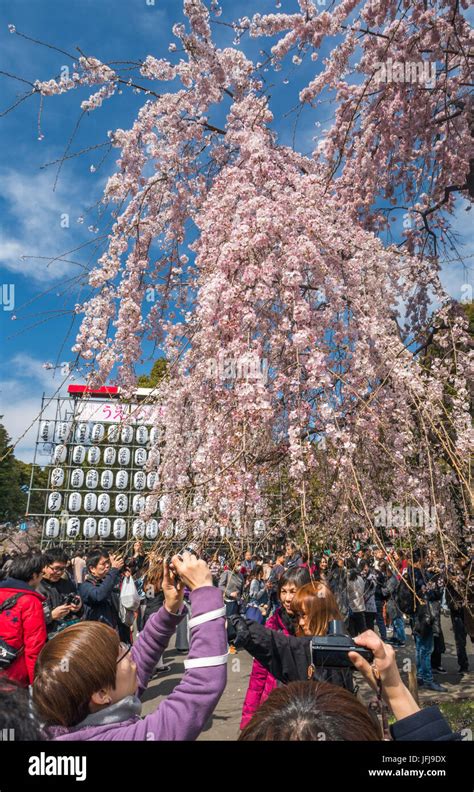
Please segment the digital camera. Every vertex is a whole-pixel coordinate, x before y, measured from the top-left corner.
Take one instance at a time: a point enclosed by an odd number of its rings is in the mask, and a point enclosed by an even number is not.
[[[314,636],[311,641],[311,648],[312,664],[316,667],[346,667],[355,668],[348,657],[348,653],[352,651],[356,652],[366,659],[370,664],[373,660],[373,654],[369,649],[362,647],[356,645],[351,637],[345,634],[344,629],[344,622],[337,620],[330,620],[328,627],[328,633],[324,636]]]
[[[78,606],[79,605],[81,601],[79,596],[71,592],[72,593],[66,594],[68,595],[63,595],[63,604],[66,605]]]

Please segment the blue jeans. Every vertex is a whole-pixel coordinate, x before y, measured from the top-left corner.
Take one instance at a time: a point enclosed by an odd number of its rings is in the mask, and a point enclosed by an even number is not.
[[[397,617],[392,620],[393,628],[393,636],[397,641],[405,643],[406,641],[406,636],[403,618],[401,617]]]
[[[434,642],[433,633],[431,629],[429,634],[423,638],[417,634],[415,634],[416,653],[416,667],[417,677],[428,683],[433,681],[431,662],[431,654],[433,650]]]

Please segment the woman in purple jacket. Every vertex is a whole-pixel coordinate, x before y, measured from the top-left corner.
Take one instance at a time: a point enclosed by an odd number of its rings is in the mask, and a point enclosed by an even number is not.
[[[171,565],[181,581],[176,584],[166,563],[164,568],[163,589],[165,600],[163,607],[151,616],[133,647],[121,644],[116,632],[110,627],[98,622],[84,622],[64,630],[45,646],[38,659],[33,689],[33,701],[39,717],[44,723],[46,737],[56,740],[195,740],[215,708],[225,688],[227,676],[227,641],[222,591],[212,585],[212,576],[206,563],[188,552],[172,557]],[[183,615],[182,610],[185,584],[191,591],[192,618],[189,622],[191,641],[184,677],[167,699],[150,714],[141,719],[141,697],[161,656]]]

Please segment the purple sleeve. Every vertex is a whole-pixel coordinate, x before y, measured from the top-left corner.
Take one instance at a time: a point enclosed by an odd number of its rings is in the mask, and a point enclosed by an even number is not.
[[[174,615],[170,613],[162,606],[159,610],[151,615],[140,634],[131,651],[132,657],[137,666],[138,689],[137,694],[139,698],[146,688],[154,670],[178,624],[184,617],[185,613]]]
[[[215,666],[186,669],[182,679],[169,696],[151,713],[144,718],[128,726],[109,732],[107,739],[159,741],[167,740],[184,741],[191,741],[197,738],[214,710],[225,688],[227,677],[227,663]],[[225,625],[225,615],[193,627],[191,631],[189,659],[221,656],[227,653],[227,635]],[[214,586],[206,586],[193,591],[190,596],[193,617],[221,608],[223,604],[223,593]],[[156,624],[161,610],[146,623]]]

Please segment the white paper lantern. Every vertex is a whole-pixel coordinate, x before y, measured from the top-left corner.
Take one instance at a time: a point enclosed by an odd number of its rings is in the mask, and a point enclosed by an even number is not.
[[[109,489],[112,487],[113,483],[113,472],[110,470],[104,470],[101,475],[101,485],[103,489]]]
[[[150,513],[156,513],[158,509],[158,497],[155,495],[148,495],[145,499],[145,504],[146,510]]]
[[[147,443],[149,434],[146,426],[139,426],[136,431],[136,440],[138,444],[144,445]]]
[[[216,539],[219,535],[219,527],[214,525],[214,526],[209,527],[207,532],[208,534],[209,539]]]
[[[77,443],[85,443],[89,436],[89,427],[87,423],[79,423],[76,428],[75,437]]]
[[[159,451],[156,447],[152,447],[148,453],[148,465],[153,468],[157,469],[160,465],[161,456]]]
[[[206,526],[204,521],[203,520],[199,520],[193,527],[193,536],[196,537],[202,537],[202,535],[206,533]]]
[[[61,464],[66,461],[67,453],[67,446],[62,444],[56,446],[54,450],[53,459],[53,464]]]
[[[68,503],[68,507],[69,511],[73,512],[77,512],[81,509],[82,498],[81,494],[78,492],[72,492],[69,496]]]
[[[89,517],[84,520],[84,528],[83,526],[84,537],[88,538],[92,538],[95,536],[97,528],[97,523],[96,519],[92,517]],[[90,495],[91,493],[87,494]]]
[[[91,512],[96,510],[97,506],[97,495],[91,491],[84,496],[84,510],[87,512]]]
[[[86,487],[89,489],[94,489],[98,487],[99,476],[98,471],[94,469],[87,470],[86,479]]]
[[[98,534],[100,538],[106,538],[110,535],[111,529],[111,522],[109,518],[100,518],[98,521]]]
[[[153,427],[150,431],[150,444],[153,445],[161,443],[164,441],[164,429],[161,427]]]
[[[92,442],[96,443],[100,443],[103,439],[105,434],[105,430],[104,425],[99,423],[94,425],[92,429],[91,436]]]
[[[89,464],[93,465],[97,464],[100,460],[100,448],[97,446],[91,446],[88,451],[87,455],[88,461]]]
[[[231,538],[232,536],[232,528],[229,526],[219,526],[219,532],[221,537],[224,538]]]
[[[145,506],[145,496],[135,495],[133,498],[132,505],[132,509],[135,514],[137,514],[144,510]]]
[[[170,500],[168,495],[164,495],[159,499],[159,503],[160,513],[164,514],[167,508],[169,508],[170,502]]]
[[[113,534],[115,538],[119,539],[123,539],[126,534],[126,523],[125,519],[121,518],[115,518],[113,526]]]
[[[138,467],[143,466],[146,464],[147,458],[147,453],[145,449],[143,448],[139,448],[135,450],[135,465]]]
[[[231,513],[230,518],[232,524],[237,527],[240,527],[241,521],[240,513],[239,511],[235,511]]]
[[[120,430],[119,426],[115,424],[111,424],[108,428],[107,433],[108,442],[115,443],[119,441],[120,434]]]
[[[128,466],[130,462],[130,449],[129,449],[125,447],[120,447],[118,453],[118,464],[121,466]]]
[[[158,480],[158,475],[156,471],[152,471],[148,473],[147,478],[147,488],[150,489],[154,489],[156,484]]]
[[[172,538],[174,534],[174,529],[172,526],[168,526],[162,530],[163,536],[168,539]]]
[[[187,529],[185,525],[178,523],[175,527],[175,535],[176,539],[181,540],[182,540],[186,539],[187,535]]]
[[[73,463],[79,465],[84,462],[86,450],[85,450],[84,446],[80,445],[74,447],[72,457]]]
[[[48,511],[54,512],[58,512],[60,510],[62,502],[62,495],[58,492],[51,492],[48,498]]]
[[[265,524],[263,520],[261,519],[257,519],[254,524],[254,535],[258,537],[259,536],[263,535],[265,532]]]
[[[80,531],[80,519],[77,517],[72,517],[68,519],[66,533],[69,538],[75,538],[79,535]]]
[[[146,481],[146,474],[142,471],[137,471],[134,475],[134,489],[140,491],[145,489]]]
[[[56,439],[60,442],[64,442],[67,440],[72,428],[71,424],[67,422],[60,422],[56,428]]]
[[[128,507],[128,498],[125,494],[121,493],[116,496],[115,501],[115,506],[116,512],[120,514],[126,512]]]
[[[47,538],[57,538],[59,535],[60,523],[58,518],[49,518],[46,523],[45,532]]]
[[[75,489],[79,489],[83,486],[84,480],[84,472],[81,468],[76,468],[71,471],[70,480],[70,486]]]
[[[142,519],[138,519],[133,521],[132,533],[133,537],[137,539],[139,538],[143,538],[145,533],[145,523]]]
[[[40,430],[39,435],[40,440],[45,443],[53,441],[53,423],[50,421],[43,421],[40,426]]]
[[[127,425],[122,427],[121,434],[121,442],[127,444],[132,443],[133,441],[133,427]]]
[[[106,493],[102,493],[98,496],[97,503],[97,508],[99,512],[104,513],[108,512],[110,508],[110,496]]]
[[[159,526],[157,519],[151,519],[147,521],[145,530],[146,538],[150,540],[154,540],[158,536]]]
[[[129,476],[128,472],[124,470],[120,470],[116,475],[116,485],[117,489],[127,489]]]
[[[109,465],[113,465],[115,464],[116,456],[116,451],[117,450],[112,447],[107,447],[104,449],[103,458],[104,464]]]
[[[51,473],[51,487],[60,487],[63,485],[65,472],[63,468],[54,468]]]

